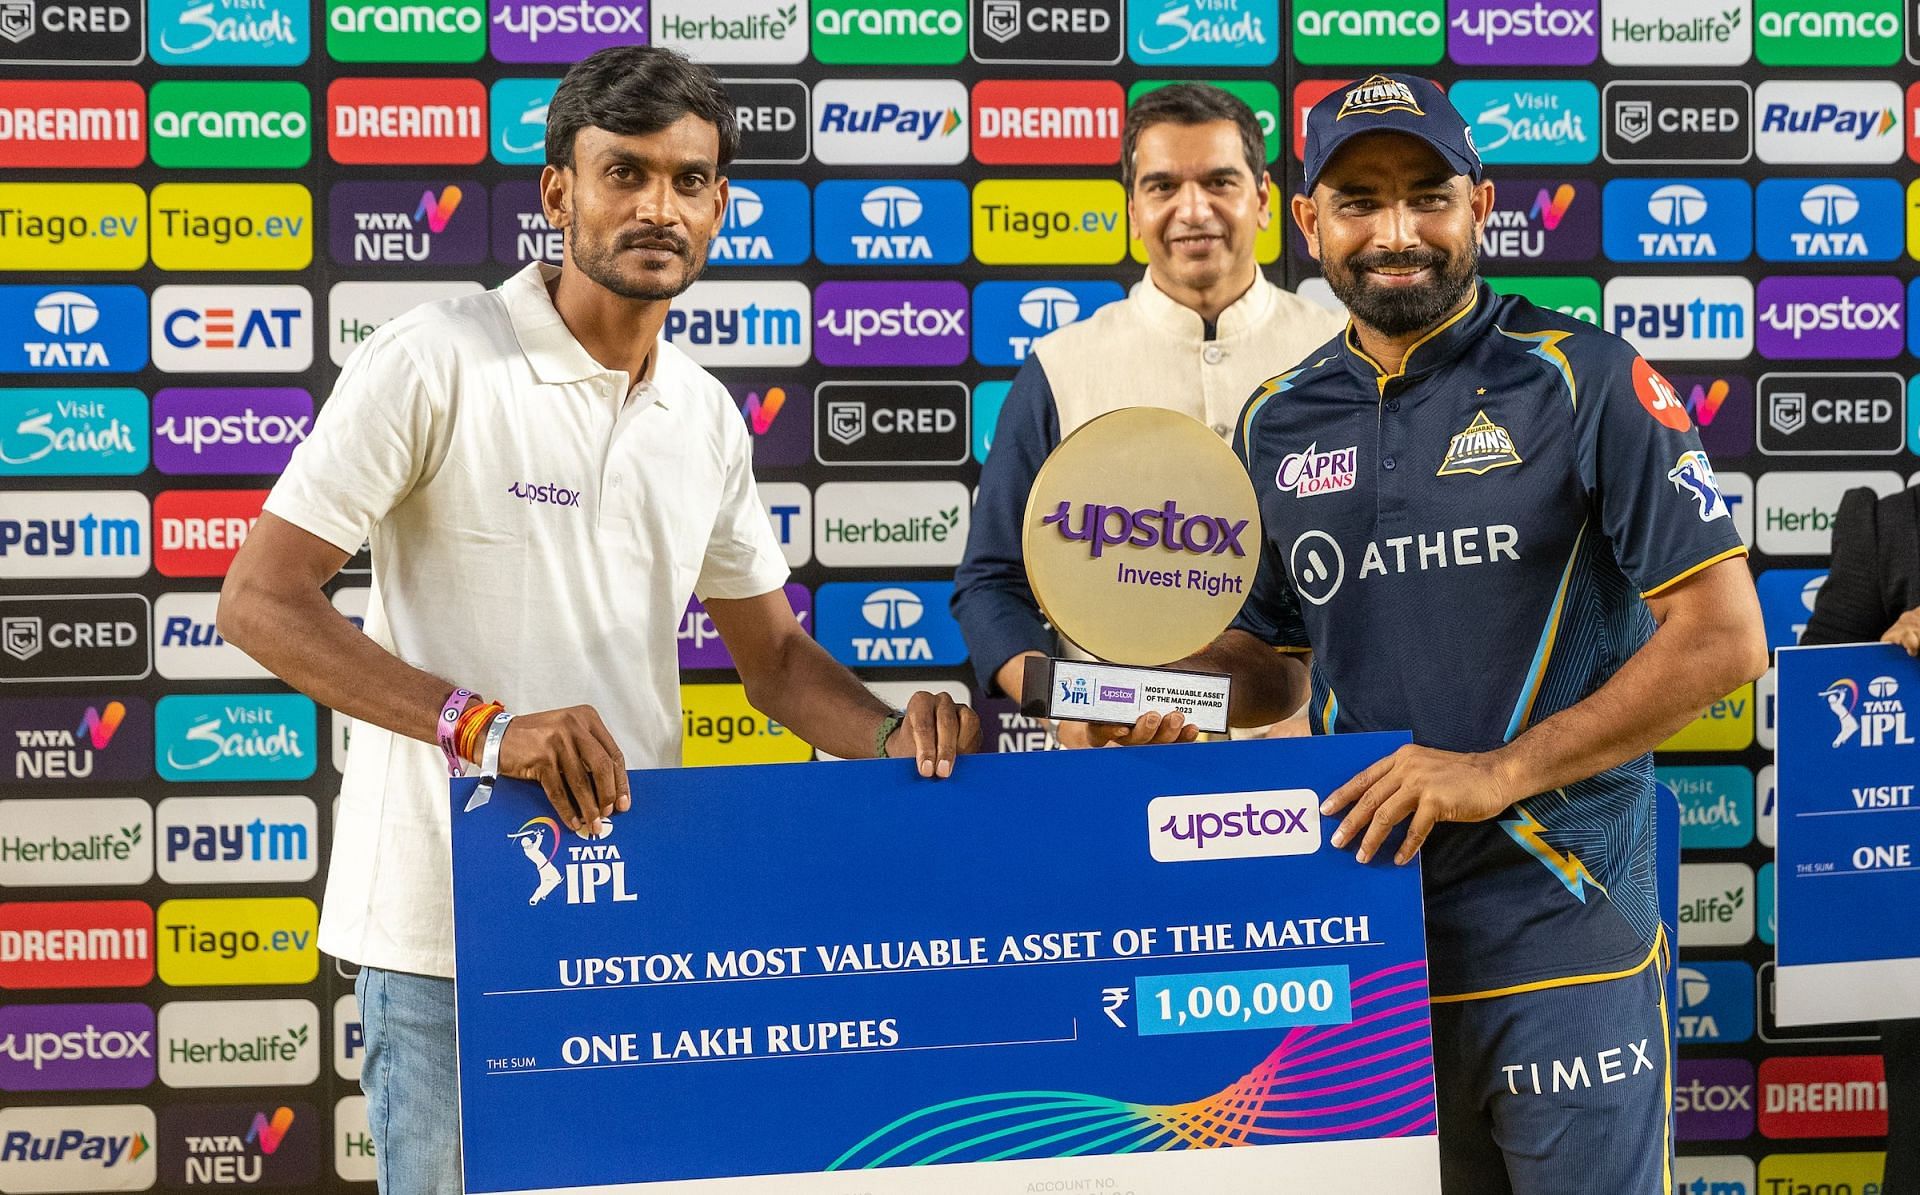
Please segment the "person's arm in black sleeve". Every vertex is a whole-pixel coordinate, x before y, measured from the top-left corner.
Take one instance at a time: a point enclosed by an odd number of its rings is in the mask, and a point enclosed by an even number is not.
[[[1845,493],[1837,513],[1833,534],[1830,572],[1817,597],[1813,611],[1799,641],[1803,646],[1877,642],[1892,620],[1881,600],[1877,516],[1878,494],[1864,486]]]
[[[961,629],[981,691],[989,696],[1000,692],[995,675],[1008,660],[1027,652],[1050,652],[1055,643],[1028,584],[1022,547],[1021,525],[1031,487],[1041,465],[1061,438],[1058,415],[1048,379],[1038,358],[1030,355],[1013,381],[1001,411],[981,477],[964,556],[956,572],[951,609]]]

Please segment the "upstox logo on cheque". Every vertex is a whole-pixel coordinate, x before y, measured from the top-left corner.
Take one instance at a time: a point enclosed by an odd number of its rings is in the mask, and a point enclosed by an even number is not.
[[[127,183],[0,183],[0,271],[15,270],[57,273],[92,270],[124,271],[140,269],[147,262],[147,198],[139,186]]]

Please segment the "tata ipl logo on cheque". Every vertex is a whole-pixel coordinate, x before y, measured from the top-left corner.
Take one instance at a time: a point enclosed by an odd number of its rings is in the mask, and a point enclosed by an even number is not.
[[[1873,677],[1865,686],[1864,695],[1861,684],[1850,678],[1838,678],[1819,692],[1838,725],[1831,746],[1837,748],[1847,745],[1870,748],[1913,744],[1915,740],[1907,726],[1907,713],[1899,696],[1900,684],[1893,676]]]
[[[147,363],[147,299],[140,287],[115,286],[0,286],[0,373],[132,373]]]
[[[1277,61],[1282,33],[1278,0],[1127,0],[1127,26],[1130,32],[1127,56],[1141,65],[1189,65],[1266,66]]]
[[[528,900],[530,906],[540,905],[564,885],[565,904],[617,903],[638,901],[638,894],[628,888],[626,866],[618,847],[609,840],[614,832],[611,826],[594,839],[567,842],[555,818],[537,815],[506,837],[533,868],[534,877]]]
[[[222,695],[170,695],[156,704],[156,760],[162,778],[173,781],[253,780],[305,780],[316,768],[315,708],[311,700],[294,694],[230,694]]]
[[[1147,820],[1152,858],[1164,863],[1313,854],[1321,848],[1322,836],[1319,810],[1320,794],[1304,789],[1156,797],[1148,803]]]

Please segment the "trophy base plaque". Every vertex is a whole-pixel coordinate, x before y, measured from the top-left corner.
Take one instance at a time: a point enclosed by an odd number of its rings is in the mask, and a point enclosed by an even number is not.
[[[1031,656],[1024,665],[1020,710],[1024,715],[1051,719],[1130,724],[1149,711],[1180,712],[1189,723],[1204,733],[1227,733],[1231,677],[1222,674]]]

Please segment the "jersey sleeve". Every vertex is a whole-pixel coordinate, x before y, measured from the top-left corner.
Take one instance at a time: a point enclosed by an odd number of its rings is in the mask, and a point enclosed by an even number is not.
[[[1731,511],[1684,404],[1672,385],[1643,358],[1622,353],[1599,376],[1600,385],[1578,391],[1575,410],[1581,477],[1601,533],[1608,539],[1617,563],[1642,596],[1654,596],[1717,561],[1745,553]]]
[[[1229,628],[1241,630],[1274,647],[1292,651],[1308,651],[1308,640],[1297,597],[1287,576],[1284,549],[1269,538],[1263,529],[1261,536],[1261,555],[1244,604]],[[1233,449],[1254,480],[1255,493],[1260,492],[1259,478],[1271,474],[1272,466],[1257,459],[1255,429],[1258,413],[1257,404],[1270,393],[1265,385],[1256,391],[1236,422]]]
[[[790,573],[768,515],[759,498],[751,467],[751,441],[743,420],[734,415],[729,399],[721,424],[720,439],[725,468],[721,495],[694,592],[702,599],[745,599],[769,593],[785,584]]]

